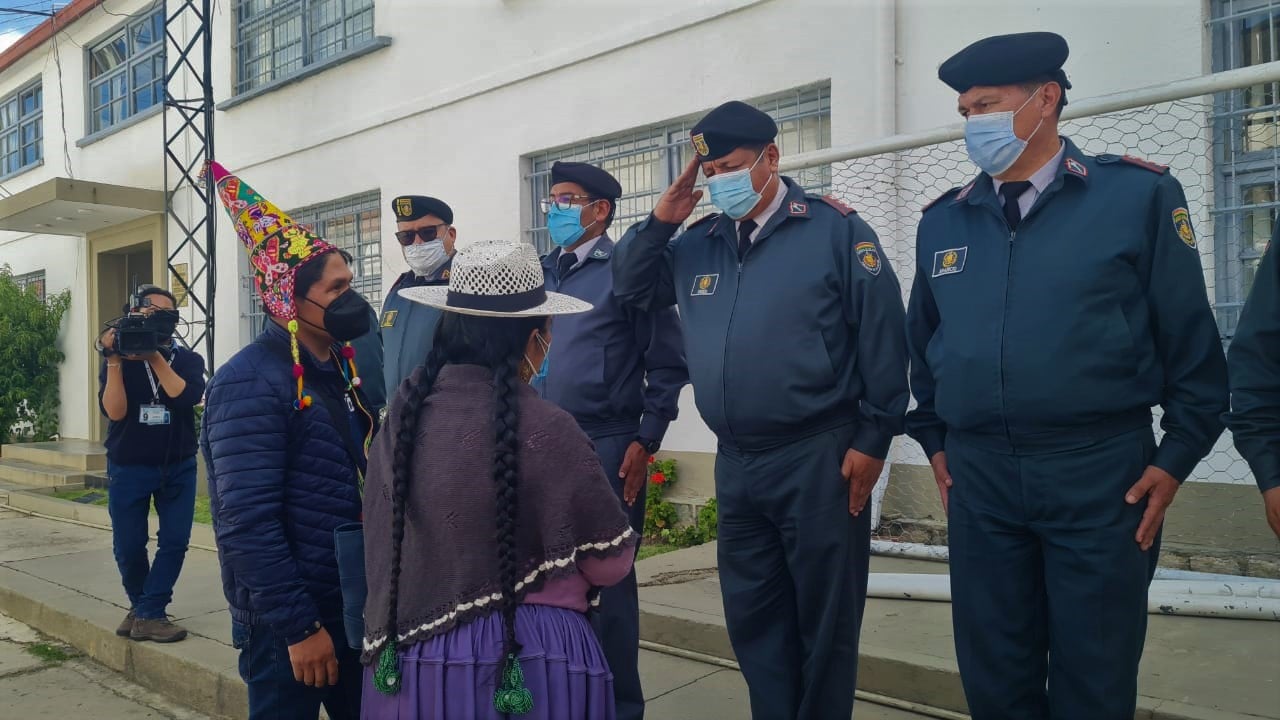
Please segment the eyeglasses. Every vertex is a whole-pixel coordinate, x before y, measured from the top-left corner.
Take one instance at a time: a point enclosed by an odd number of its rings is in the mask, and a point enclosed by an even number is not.
[[[587,195],[561,194],[540,200],[540,208],[543,213],[549,213],[552,207],[562,210],[568,210],[574,207],[575,200],[583,200],[594,201],[600,199]]]
[[[412,230],[396,231],[395,236],[401,245],[407,247],[414,244],[415,240],[419,238],[425,243],[434,241],[439,236],[442,228],[447,228],[448,224],[443,223]]]

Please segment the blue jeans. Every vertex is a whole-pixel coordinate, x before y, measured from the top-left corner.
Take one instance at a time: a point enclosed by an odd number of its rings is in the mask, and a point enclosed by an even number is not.
[[[363,671],[357,652],[345,646],[342,623],[327,624],[325,628],[334,643],[339,665],[339,683],[325,688],[309,687],[295,680],[286,642],[267,625],[249,625],[232,621],[232,645],[239,650],[239,674],[249,688],[249,720],[317,720],[322,704],[331,720],[358,720],[360,713]]]
[[[137,617],[145,619],[164,618],[185,559],[192,528],[196,490],[196,459],[192,458],[169,466],[108,465],[108,472],[111,478],[108,508],[112,522],[114,554],[129,601]],[[153,562],[148,562],[149,514],[153,499],[158,516],[157,550]]]

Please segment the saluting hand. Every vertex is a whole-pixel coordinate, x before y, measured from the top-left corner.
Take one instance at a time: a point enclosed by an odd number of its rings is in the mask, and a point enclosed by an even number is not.
[[[945,515],[949,509],[949,490],[952,486],[953,482],[947,467],[945,452],[939,451],[930,458],[930,462],[940,494],[941,500],[944,510]]]
[[[849,484],[849,513],[856,517],[863,511],[884,466],[884,460],[877,459],[852,449],[846,452],[842,465],[841,473]]]
[[[673,183],[659,199],[653,210],[654,217],[661,222],[672,224],[682,224],[692,213],[703,195],[703,190],[695,190],[699,163],[696,155]]]
[[[1126,494],[1125,501],[1131,505],[1136,504],[1145,497],[1149,497],[1148,506],[1142,516],[1135,538],[1143,551],[1150,550],[1163,523],[1166,512],[1180,486],[1176,478],[1158,467],[1148,466],[1140,479]]]
[[[619,473],[619,477],[624,480],[623,498],[628,506],[634,505],[640,491],[643,487],[646,479],[648,463],[648,454],[643,445],[638,442],[632,442],[626,452]]]

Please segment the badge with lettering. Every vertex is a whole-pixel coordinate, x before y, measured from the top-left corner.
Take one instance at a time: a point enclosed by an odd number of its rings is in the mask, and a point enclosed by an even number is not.
[[[691,141],[693,146],[698,155],[706,157],[710,152],[703,133],[699,133],[691,136]]]
[[[704,274],[695,276],[691,293],[692,296],[709,296],[714,294],[718,284],[719,274]]]
[[[383,328],[393,328],[398,311],[396,310],[386,310],[383,315],[382,321],[380,325]]]
[[[402,217],[410,217],[413,213],[413,202],[411,198],[406,197],[396,198],[396,206],[397,214]]]
[[[1185,208],[1176,208],[1172,214],[1172,218],[1175,229],[1180,239],[1191,248],[1196,248],[1196,240],[1189,217],[1189,211]]]
[[[938,277],[961,272],[964,268],[967,257],[967,246],[963,247],[948,249],[935,252],[932,277]]]
[[[881,261],[875,244],[870,242],[862,242],[855,245],[855,253],[860,263],[868,273],[874,276],[879,274],[881,267]]]

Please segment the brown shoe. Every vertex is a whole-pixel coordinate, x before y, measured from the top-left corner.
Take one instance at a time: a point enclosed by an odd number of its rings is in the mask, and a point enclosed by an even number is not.
[[[137,618],[129,636],[136,641],[153,641],[159,643],[169,643],[181,641],[187,636],[187,630],[171,622],[166,618],[147,619]]]
[[[135,611],[131,608],[125,618],[119,626],[116,631],[117,636],[129,638],[136,622]]]

